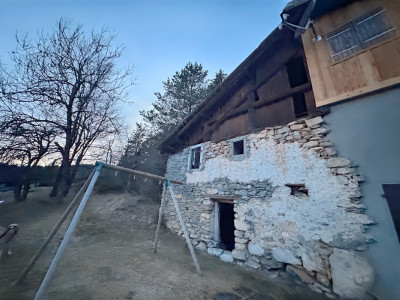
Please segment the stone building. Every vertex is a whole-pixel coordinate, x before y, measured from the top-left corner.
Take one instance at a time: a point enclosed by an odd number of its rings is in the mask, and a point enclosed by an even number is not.
[[[399,219],[397,196],[400,181],[399,132],[400,39],[397,28],[400,24],[400,6],[395,0],[329,1],[290,1],[282,14],[282,25],[275,29],[246,60],[239,65],[227,78],[161,145],[161,152],[169,156],[166,177],[186,182],[183,186],[173,186],[193,244],[225,261],[263,270],[287,270],[296,274],[314,290],[332,297],[334,293],[344,298],[357,299],[398,299],[400,292],[395,280],[400,278],[400,249],[395,230]],[[180,234],[181,230],[168,194],[164,218],[168,227]]]

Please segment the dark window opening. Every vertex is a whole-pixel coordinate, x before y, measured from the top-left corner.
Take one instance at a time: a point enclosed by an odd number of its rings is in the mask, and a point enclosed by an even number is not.
[[[260,98],[259,97],[257,90],[254,92],[255,96],[254,102],[255,100],[255,102],[259,101]]]
[[[384,9],[377,9],[351,22],[328,34],[326,39],[331,50],[331,56],[332,62],[337,62],[353,55],[362,50],[377,44],[393,36],[395,28],[388,23]]]
[[[200,167],[200,163],[201,147],[197,147],[192,149],[191,148],[190,164],[190,168],[193,169],[198,169]]]
[[[288,184],[284,185],[291,188],[291,195],[309,195],[308,190],[305,186],[304,184]]]
[[[304,93],[297,93],[292,96],[294,109],[295,115],[297,117],[301,117],[306,116],[308,115],[307,111],[307,107]]]
[[[293,59],[292,59],[286,64],[289,81],[289,83],[291,88],[299,86],[304,84],[308,82],[308,79],[306,71],[302,57],[297,57]]]
[[[400,242],[400,184],[383,184],[384,195],[387,201],[387,202],[392,218],[397,234],[397,235]]]
[[[220,243],[219,247],[226,250],[231,251],[235,248],[235,243],[234,238],[235,240],[234,231],[235,230],[234,223],[234,215],[233,204],[229,203],[218,202],[220,217],[219,215],[220,237]]]
[[[244,154],[244,140],[238,140],[240,141],[233,142],[233,155],[239,155]]]

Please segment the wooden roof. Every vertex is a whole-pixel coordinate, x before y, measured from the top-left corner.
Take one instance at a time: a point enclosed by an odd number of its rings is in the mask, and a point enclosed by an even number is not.
[[[248,79],[257,63],[264,61],[283,46],[288,40],[293,40],[293,32],[284,28],[281,31],[277,26],[264,40],[220,85],[178,126],[158,147],[162,153],[168,153],[165,149],[168,145],[173,145],[176,147],[181,147],[184,145],[179,145],[179,136],[190,129],[195,123],[208,114],[209,110],[222,103],[231,92],[242,82]],[[286,62],[282,62],[283,65]]]

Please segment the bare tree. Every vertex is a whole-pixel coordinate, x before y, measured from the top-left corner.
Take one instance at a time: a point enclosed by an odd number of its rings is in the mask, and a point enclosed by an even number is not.
[[[47,127],[42,123],[38,123],[19,118],[15,114],[3,114],[0,123],[0,162],[8,164],[18,164],[22,169],[21,176],[17,176],[12,179],[14,186],[14,199],[17,201],[22,201],[26,199],[28,194],[31,182],[32,168],[36,167],[42,158],[55,152],[55,147],[51,145],[56,136],[56,132],[51,127]]]
[[[2,67],[1,71],[0,82],[3,95],[10,101],[17,103],[22,107],[20,112],[21,118],[30,122],[40,123],[53,128],[61,134],[55,138],[54,143],[62,158],[60,168],[55,180],[51,195],[58,195],[65,196],[75,175],[76,169],[80,164],[94,142],[119,132],[122,126],[121,120],[116,106],[119,101],[124,101],[128,98],[127,88],[133,84],[130,77],[132,67],[128,67],[124,70],[117,70],[116,65],[116,60],[121,57],[124,49],[120,45],[114,48],[112,44],[117,34],[106,28],[88,33],[81,25],[73,26],[71,22],[62,19],[57,22],[57,27],[51,34],[39,33],[36,41],[30,41],[26,35],[23,39],[17,37],[17,49],[10,54],[15,67],[13,71],[9,72]],[[76,168],[71,168],[74,163]]]

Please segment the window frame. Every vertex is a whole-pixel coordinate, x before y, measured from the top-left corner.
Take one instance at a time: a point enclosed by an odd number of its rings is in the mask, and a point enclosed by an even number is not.
[[[249,149],[248,148],[248,143],[247,138],[246,136],[243,136],[239,137],[232,139],[229,140],[229,157],[231,160],[238,161],[245,159],[247,156],[248,158],[248,153]],[[243,153],[241,154],[234,154],[234,143],[235,143],[242,140],[243,142]]]
[[[244,155],[245,151],[245,140],[243,139],[239,139],[235,141],[232,141],[232,154],[233,156]],[[241,141],[241,146],[240,148],[242,149],[237,149],[237,144],[240,143]],[[236,150],[241,150],[240,152],[242,153],[236,153]]]
[[[197,144],[199,145],[194,145],[189,148],[188,163],[188,169],[189,171],[193,171],[200,170],[201,166],[202,168],[203,150],[203,145],[201,144]],[[193,160],[194,156],[193,154],[196,149],[200,149],[199,152],[200,152],[199,159],[198,167],[197,168],[193,168]]]
[[[369,50],[392,40],[397,37],[397,28],[391,24],[385,9],[381,7],[378,7],[359,17],[329,32],[325,36],[325,40],[329,53],[329,58],[332,66],[333,65],[343,62],[345,60],[352,58],[361,53]],[[359,25],[372,18],[377,15],[382,15],[384,21],[387,26],[386,28],[390,28],[371,38],[364,40],[361,33]],[[332,45],[329,40],[336,36],[345,32],[351,29],[354,33],[353,40],[356,41],[355,46],[352,47],[337,53],[334,52]],[[349,51],[354,48],[355,50],[343,57],[336,60],[334,57],[335,56],[345,52]],[[377,38],[376,42],[368,42]]]

